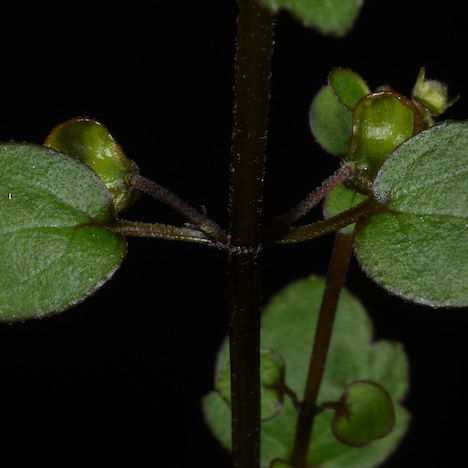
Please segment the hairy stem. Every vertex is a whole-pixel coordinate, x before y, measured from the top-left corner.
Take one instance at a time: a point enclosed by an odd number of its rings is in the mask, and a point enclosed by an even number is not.
[[[258,468],[260,451],[260,322],[261,300],[259,281],[259,259],[264,170],[270,93],[271,59],[273,47],[273,27],[271,14],[253,0],[239,0],[236,64],[234,120],[232,147],[230,198],[230,229],[231,245],[228,266],[228,304],[230,312],[230,351],[231,365],[232,451],[234,468]]]
[[[355,222],[359,219],[367,215],[380,213],[386,210],[385,205],[381,204],[372,198],[368,198],[359,204],[330,218],[307,225],[298,227],[292,229],[286,234],[275,241],[280,244],[291,243],[295,243],[307,241],[333,232]]]
[[[352,253],[353,239],[352,234],[338,232],[336,236],[332,256],[330,261],[326,284],[316,328],[313,347],[303,400],[299,414],[294,445],[291,460],[292,468],[306,468],[307,459],[315,414],[317,414],[317,400],[326,364],[338,302],[349,264]]]
[[[139,222],[124,220],[118,220],[113,224],[104,227],[115,233],[126,236],[153,238],[168,240],[172,240],[203,244],[212,247],[222,249],[226,249],[227,245],[215,242],[209,237],[201,231],[184,227],[179,227],[170,225]]]
[[[290,226],[310,211],[334,188],[338,185],[346,181],[350,176],[352,172],[351,168],[348,164],[344,164],[323,182],[320,186],[315,189],[303,200],[298,203],[287,212],[280,216],[276,217],[270,225],[265,228],[264,237],[268,239],[288,232]]]
[[[172,192],[149,179],[139,175],[136,175],[131,178],[131,185],[137,189],[152,196],[156,199],[164,203],[182,215],[198,229],[203,232],[216,241],[222,243],[227,243],[228,237],[226,233],[213,221],[190,205]]]

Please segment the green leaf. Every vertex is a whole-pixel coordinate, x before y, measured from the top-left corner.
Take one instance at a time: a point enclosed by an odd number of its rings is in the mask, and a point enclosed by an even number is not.
[[[286,463],[284,460],[276,459],[277,460],[273,460],[270,466],[270,468],[292,468],[290,464]]]
[[[386,436],[392,431],[395,423],[395,413],[391,397],[383,387],[373,382],[365,381],[358,381],[348,384],[339,402],[332,421],[332,430],[337,439],[348,445],[358,447],[363,447],[376,440]]]
[[[315,97],[310,107],[309,119],[312,132],[316,140],[324,150],[334,155],[342,157],[347,155],[352,132],[352,113],[341,104],[329,86],[323,86]]]
[[[422,128],[422,120],[414,104],[406,98],[392,91],[381,91],[369,95],[365,98],[360,100],[353,113],[353,127],[349,155],[349,159],[358,163],[360,169],[367,175],[367,185],[371,186],[377,172],[383,163],[395,148],[405,141]]]
[[[344,184],[340,184],[327,194],[323,207],[324,217],[329,218],[349,209],[360,203],[366,199],[366,196],[347,188]],[[351,234],[355,226],[355,222],[341,229],[340,232]]]
[[[280,355],[269,349],[260,349],[260,356],[261,382],[261,410],[262,420],[268,420],[277,416],[282,408],[284,396],[284,386],[285,366],[284,361]],[[215,383],[215,388],[230,408],[231,402],[231,386],[230,365],[229,361],[220,371],[217,376]]]
[[[433,306],[445,306],[458,307],[468,305],[468,195],[468,122],[447,122],[422,132],[401,145],[384,164],[378,174],[373,189],[376,198],[387,204],[389,212],[376,215],[358,223],[355,248],[358,259],[365,272],[387,290],[412,301]]]
[[[260,0],[260,2],[269,7],[274,11],[281,9],[286,9],[292,13],[307,26],[312,27],[316,29],[323,34],[332,34],[338,36],[343,36],[352,28],[364,0]]]
[[[394,401],[402,401],[407,395],[409,388],[409,382],[408,378],[409,374],[408,364],[405,352],[402,344],[395,342],[385,340],[374,343],[369,364],[370,368],[370,373],[375,377],[375,381],[382,384],[392,397]]]
[[[356,73],[349,69],[337,67],[330,72],[328,79],[329,84],[339,101],[350,110],[353,110],[359,100],[370,93],[370,90],[364,80]]]
[[[11,321],[35,318],[58,312],[78,303],[91,294],[109,279],[121,263],[126,252],[126,240],[98,226],[114,221],[114,213],[110,194],[100,179],[84,165],[72,158],[41,146],[31,144],[9,143],[0,145],[0,259],[0,321]]]
[[[45,141],[45,145],[58,151],[69,155],[88,165],[104,182],[111,194],[113,199],[115,210],[118,213],[130,207],[136,199],[136,191],[131,187],[130,177],[138,173],[138,167],[134,162],[128,159],[119,145],[104,125],[92,119],[86,118],[75,118],[62,123],[55,127]]]
[[[332,413],[325,411],[316,416],[312,438],[313,448],[309,454],[309,463],[325,468],[371,468],[377,466],[394,450],[406,431],[409,420],[408,414],[398,403],[406,392],[408,378],[406,357],[400,345],[387,342],[372,343],[372,326],[362,305],[345,289],[340,298],[329,356],[318,403],[338,400],[347,384],[356,380],[370,380],[383,386],[389,391],[395,404],[396,414],[395,429],[387,436],[359,450],[339,442],[331,431]],[[324,279],[313,277],[292,284],[275,296],[266,308],[262,317],[261,347],[273,349],[282,355],[286,364],[286,382],[299,396],[303,394],[315,327],[325,284]],[[291,454],[297,417],[297,412],[290,400],[286,397],[282,412],[275,418],[262,424],[261,432],[261,466],[267,468],[274,459],[288,460]],[[215,435],[225,448],[230,448],[230,411],[222,399],[215,391],[204,397],[203,407],[206,420]],[[221,369],[229,359],[227,339],[219,352],[216,368]]]

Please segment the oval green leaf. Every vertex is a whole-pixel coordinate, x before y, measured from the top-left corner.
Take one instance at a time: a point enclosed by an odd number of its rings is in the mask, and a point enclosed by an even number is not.
[[[356,73],[349,69],[338,67],[331,70],[328,78],[328,82],[333,91],[341,103],[350,110],[352,111],[360,99],[369,94],[370,90],[364,80]]]
[[[383,387],[373,382],[365,381],[359,381],[348,384],[334,414],[332,422],[332,430],[335,436],[340,441],[348,445],[358,447],[363,447],[376,440],[386,436],[393,430],[395,422],[395,412],[391,397]]]
[[[315,97],[310,107],[309,118],[310,126],[315,139],[324,150],[336,156],[342,157],[347,155],[349,144],[352,134],[352,112],[340,103],[330,86],[323,86]]]
[[[138,167],[134,162],[127,158],[120,146],[113,137],[107,128],[102,124],[92,119],[86,118],[75,118],[60,124],[54,128],[45,141],[45,145],[58,151],[69,155],[88,165],[104,182],[111,194],[113,199],[115,210],[118,213],[128,208],[135,202],[136,192],[130,184],[130,177],[138,173]]]
[[[109,279],[121,263],[126,252],[126,240],[98,226],[114,221],[114,212],[110,194],[100,179],[86,166],[72,158],[41,146],[31,144],[9,143],[0,145],[0,280],[0,320],[7,322],[41,317],[61,311],[78,303],[91,294]]]
[[[350,189],[343,184],[340,184],[327,194],[323,206],[324,217],[327,218],[332,217],[355,206],[365,200],[367,197],[355,191]],[[340,229],[340,232],[351,234],[356,224],[354,223]]]
[[[269,420],[277,416],[283,407],[284,393],[285,363],[281,356],[277,353],[269,349],[260,349],[260,356],[261,388],[261,416],[263,421]],[[231,386],[230,363],[228,362],[218,373],[215,383],[215,388],[230,408],[231,405]]]
[[[388,342],[372,343],[372,329],[370,321],[363,307],[347,290],[343,290],[338,307],[332,342],[325,373],[317,404],[338,400],[347,384],[356,380],[370,380],[381,385],[387,389],[395,403],[396,417],[395,429],[387,436],[359,450],[338,441],[331,431],[332,413],[326,410],[316,417],[308,460],[311,465],[323,468],[371,468],[379,465],[396,447],[406,431],[409,421],[409,415],[399,403],[406,393],[408,385],[408,373],[406,357],[401,345]],[[262,315],[261,346],[274,350],[281,354],[286,364],[286,383],[297,395],[302,396],[304,389],[315,327],[325,284],[324,279],[313,277],[292,283],[272,299]],[[261,424],[261,468],[269,467],[273,459],[289,460],[294,441],[297,412],[289,398],[285,398],[282,412],[275,418]],[[230,410],[217,392],[212,392],[203,399],[203,408],[206,421],[219,441],[229,450],[231,443]],[[229,359],[229,347],[226,339],[218,355],[216,369],[221,369]]]
[[[275,11],[279,9],[286,9],[292,13],[305,25],[316,29],[323,34],[330,34],[338,36],[342,36],[348,32],[352,27],[362,6],[363,0],[260,0],[261,3]]]
[[[359,262],[368,275],[387,290],[414,302],[436,306],[459,307],[468,305],[468,132],[468,122],[447,122],[417,134],[398,148],[382,167],[377,177],[373,188],[374,196],[382,202],[386,202],[389,212],[376,215],[358,223],[355,248]]]

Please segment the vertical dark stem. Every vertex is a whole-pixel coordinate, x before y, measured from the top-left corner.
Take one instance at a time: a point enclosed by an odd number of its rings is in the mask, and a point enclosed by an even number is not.
[[[325,368],[339,297],[347,272],[352,252],[353,236],[349,234],[337,232],[335,242],[327,276],[327,280],[319,314],[304,396],[297,423],[295,440],[291,460],[293,468],[305,468],[312,430],[317,407],[317,399]]]
[[[239,0],[234,120],[232,152],[230,204],[231,227],[230,231],[231,245],[228,268],[228,300],[230,312],[230,339],[232,398],[232,434],[233,464],[235,468],[258,468],[260,447],[260,396],[259,355],[261,298],[259,284],[259,259],[264,169],[269,106],[273,25],[271,13],[260,7],[256,0]]]

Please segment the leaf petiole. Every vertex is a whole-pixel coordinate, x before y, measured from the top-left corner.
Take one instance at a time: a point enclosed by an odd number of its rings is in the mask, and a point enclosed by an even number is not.
[[[175,194],[151,180],[145,177],[138,175],[134,175],[131,179],[131,185],[135,188],[143,192],[164,203],[182,215],[198,229],[206,234],[212,239],[219,243],[228,244],[228,234],[215,222],[194,208]]]
[[[352,175],[352,167],[348,164],[343,164],[318,187],[313,190],[306,198],[298,203],[286,213],[275,218],[271,224],[265,229],[265,238],[273,237],[274,233],[279,233],[289,229],[290,226],[309,212],[332,190],[337,186],[347,180]]]
[[[214,241],[200,230],[163,224],[157,224],[124,220],[119,220],[114,223],[103,227],[112,232],[118,234],[126,236],[152,238],[197,243],[202,244],[219,249],[226,249],[226,245],[222,243]]]
[[[352,223],[365,216],[380,213],[386,210],[386,206],[372,198],[367,198],[366,200],[351,208],[325,220],[318,221],[308,225],[293,228],[286,234],[274,241],[277,243],[282,244],[297,243],[307,241],[336,231]]]

